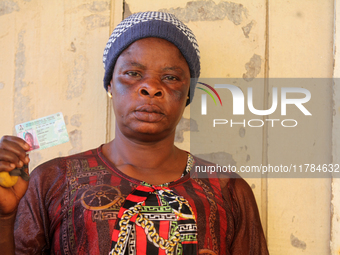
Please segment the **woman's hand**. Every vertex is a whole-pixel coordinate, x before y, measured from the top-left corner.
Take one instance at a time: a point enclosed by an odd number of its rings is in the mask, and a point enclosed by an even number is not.
[[[29,161],[30,161],[29,156],[25,153],[31,148],[25,141],[20,138],[13,136],[3,136],[0,141],[0,172],[9,172],[17,168],[21,168],[25,165],[28,165]],[[0,216],[4,216],[9,215],[15,212],[18,206],[20,200],[24,195],[27,189],[28,185],[28,181],[24,181],[20,176],[18,180],[14,186],[8,188],[0,186]],[[28,173],[28,167],[24,170]]]

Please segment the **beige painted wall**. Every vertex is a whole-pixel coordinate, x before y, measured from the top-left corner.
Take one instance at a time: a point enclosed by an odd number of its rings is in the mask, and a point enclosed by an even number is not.
[[[269,1],[269,77],[289,77],[298,78],[302,77],[321,78],[332,78],[333,66],[333,1]],[[330,230],[330,215],[331,179],[308,179],[268,179],[268,242],[272,254],[330,254],[329,246]],[[299,122],[299,131],[287,133],[269,132],[268,137],[268,161],[274,163],[278,161],[293,163],[298,165],[308,163],[331,163],[331,139],[332,89],[331,84],[323,86],[307,86],[313,97],[318,99],[308,107],[314,115],[312,119],[305,118]]]
[[[0,1],[0,79],[1,87],[0,94],[2,119],[6,120],[0,125],[0,134],[14,134],[14,125],[30,120],[63,111],[71,142],[45,150],[35,152],[31,154],[32,163],[31,168],[53,157],[72,154],[92,148],[105,142],[106,132],[105,128],[106,118],[106,96],[102,86],[103,68],[101,57],[109,32],[110,13],[109,2],[77,1],[41,1],[37,0],[27,1]]]
[[[332,157],[333,162],[340,162],[340,79],[340,56],[339,52],[340,44],[340,4],[337,0],[335,7],[335,19],[336,23],[335,28],[335,41],[334,45],[335,50],[334,55],[334,71],[333,75],[336,78],[333,87],[333,121],[332,144]],[[340,254],[340,188],[340,178],[332,178],[332,197],[331,212],[332,216],[331,221],[331,253],[334,255]]]
[[[79,0],[70,1],[0,0],[0,112],[3,122],[0,126],[0,134],[14,134],[14,125],[61,111],[65,117],[71,142],[33,153],[31,168],[51,158],[62,155],[67,155],[93,148],[113,138],[113,117],[102,85],[103,67],[101,60],[104,47],[112,29],[124,15],[144,10],[165,10],[174,13],[188,25],[196,35],[200,46],[202,61],[202,77],[280,77],[333,77],[333,37],[334,1],[293,1],[274,0],[200,1],[126,0],[123,13],[123,1],[101,1]],[[338,235],[340,231],[339,223],[340,197],[336,194],[339,187],[338,180],[322,179],[247,179],[257,199],[271,254],[330,254],[330,244],[332,232],[332,254],[338,254],[340,247]],[[323,87],[309,87],[313,97],[317,95],[322,108],[313,108],[313,114],[323,117],[323,122],[311,126],[308,119],[302,119],[299,123],[299,130],[286,136],[276,130],[264,129],[259,131],[246,127],[244,131],[246,135],[240,138],[240,129],[229,129],[225,135],[230,137],[229,152],[238,165],[275,164],[278,159],[288,162],[296,155],[296,163],[312,163],[315,159],[322,164],[332,161],[339,164],[338,147],[332,139],[332,85]],[[190,107],[184,112],[184,119],[177,135],[184,135],[176,144],[185,150],[190,150],[190,134],[187,123],[190,116]],[[264,83],[256,92],[256,98],[262,101],[264,106],[268,105],[266,96],[272,85]],[[333,219],[331,223],[332,182],[333,186]],[[222,3],[227,8],[220,14]],[[247,145],[248,151],[240,150]],[[339,71],[336,65],[335,76]],[[333,130],[334,137],[338,134]]]

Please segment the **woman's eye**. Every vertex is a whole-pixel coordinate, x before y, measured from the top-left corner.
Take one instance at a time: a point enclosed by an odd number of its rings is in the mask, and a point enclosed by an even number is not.
[[[141,75],[137,72],[133,71],[128,71],[126,74],[132,77],[137,77]]]
[[[175,81],[179,80],[178,79],[178,78],[174,76],[169,75],[165,77],[166,80]]]

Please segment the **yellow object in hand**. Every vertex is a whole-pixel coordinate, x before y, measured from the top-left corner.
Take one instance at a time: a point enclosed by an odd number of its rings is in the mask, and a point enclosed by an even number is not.
[[[11,176],[8,172],[2,171],[4,172],[0,172],[0,186],[8,188],[13,186],[17,183],[19,176]]]

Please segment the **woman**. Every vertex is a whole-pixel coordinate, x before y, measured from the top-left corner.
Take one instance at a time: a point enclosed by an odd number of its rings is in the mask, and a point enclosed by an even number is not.
[[[34,144],[34,138],[32,134],[28,132],[27,131],[24,135],[24,137],[25,141],[29,144],[30,148],[30,150],[38,149],[39,147],[39,146]]]
[[[174,146],[175,129],[186,106],[190,103],[189,90],[194,90],[200,72],[199,53],[195,37],[189,29],[171,14],[156,12],[147,12],[132,15],[120,23],[113,32],[105,49],[103,58],[105,69],[104,86],[112,100],[116,118],[115,139],[93,150],[72,156],[52,160],[38,167],[33,171],[29,185],[20,179],[12,189],[0,188],[0,225],[7,233],[2,234],[0,243],[9,254],[15,250],[19,254],[53,253],[98,254],[264,254],[268,253],[254,197],[250,188],[245,181],[231,174],[220,178],[198,178],[191,170],[196,165],[206,165],[210,164]],[[5,136],[0,142],[0,171],[10,171],[28,164],[29,159],[25,152],[29,150],[28,144],[18,138]],[[12,232],[15,220],[15,247]]]

